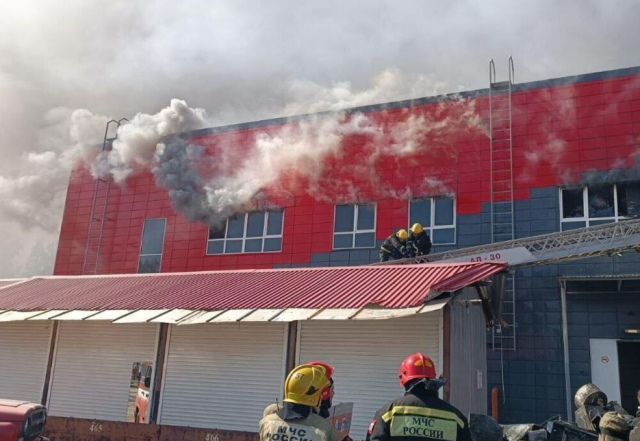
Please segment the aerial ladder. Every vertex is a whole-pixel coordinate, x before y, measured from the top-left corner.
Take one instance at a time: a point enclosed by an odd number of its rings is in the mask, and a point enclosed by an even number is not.
[[[592,257],[618,255],[627,251],[640,251],[640,219],[631,219],[613,223],[560,232],[465,248],[412,258],[395,260],[374,265],[395,265],[429,263],[478,262],[506,262],[510,270],[534,266],[567,262]]]
[[[100,258],[100,252],[102,241],[105,221],[107,218],[107,207],[112,178],[109,176],[97,176],[95,183],[90,214],[87,238],[83,262],[83,269],[82,274],[97,274],[99,270]],[[111,149],[113,142],[117,139],[118,129],[125,122],[129,119],[123,118],[119,120],[111,120],[107,122],[101,150],[103,152]]]
[[[491,282],[501,286],[485,287],[492,292],[480,293],[484,312],[493,333],[493,349],[503,352],[509,349],[504,346],[505,339],[500,334],[518,324],[506,322],[505,317],[510,318],[505,308],[511,305],[505,301],[509,293],[509,278],[514,276],[515,270],[528,267],[568,262],[592,257],[607,256],[612,257],[628,251],[640,252],[640,218],[636,218],[608,224],[494,243],[410,258],[374,264],[375,265],[398,265],[432,263],[495,262],[507,263],[508,274]],[[514,338],[512,350],[515,350],[515,332],[511,334]]]

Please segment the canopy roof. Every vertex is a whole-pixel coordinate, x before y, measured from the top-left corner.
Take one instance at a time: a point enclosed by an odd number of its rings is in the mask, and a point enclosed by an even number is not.
[[[198,312],[215,318],[216,314],[234,317],[233,321],[252,319],[266,321],[285,316],[292,316],[291,320],[300,320],[300,315],[314,317],[321,311],[325,316],[332,311],[359,311],[366,307],[376,309],[379,316],[383,309],[419,309],[443,293],[456,291],[488,277],[504,269],[503,263],[455,263],[451,264],[435,264],[313,268],[126,275],[72,276],[35,277],[0,288],[0,312],[0,321],[8,321],[9,317],[24,319],[53,318],[74,312],[73,319],[82,319],[97,316],[99,312],[113,320],[125,315],[131,316],[133,312],[145,312],[146,322],[173,311],[171,323]]]

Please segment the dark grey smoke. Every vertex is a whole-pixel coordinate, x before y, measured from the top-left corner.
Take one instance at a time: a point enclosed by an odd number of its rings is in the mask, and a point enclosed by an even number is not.
[[[206,162],[211,160],[205,154],[204,147],[188,144],[179,136],[158,147],[154,161],[155,165],[152,170],[157,185],[167,190],[172,202],[172,206],[175,211],[182,214],[186,219],[192,222],[201,222],[211,227],[220,226],[226,217],[225,213],[220,213],[212,210],[207,201],[207,195],[204,189],[205,182],[201,177],[197,167],[206,166]]]

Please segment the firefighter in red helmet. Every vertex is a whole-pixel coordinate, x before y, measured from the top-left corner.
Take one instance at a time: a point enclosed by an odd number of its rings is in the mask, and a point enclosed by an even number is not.
[[[324,418],[328,418],[330,414],[329,408],[330,409],[332,405],[332,400],[335,394],[334,389],[334,382],[333,378],[334,368],[333,366],[328,364],[321,361],[312,361],[308,363],[309,365],[320,366],[324,367],[326,372],[326,376],[329,381],[329,385],[324,388],[321,393],[321,400],[318,412],[319,415]]]
[[[403,396],[388,403],[377,412],[371,424],[366,437],[367,441],[423,441],[430,440],[471,441],[471,436],[466,418],[458,409],[438,397],[438,389],[445,384],[446,380],[436,379],[435,365],[431,359],[422,353],[418,352],[404,359],[399,370],[400,385],[404,387],[405,392]]]

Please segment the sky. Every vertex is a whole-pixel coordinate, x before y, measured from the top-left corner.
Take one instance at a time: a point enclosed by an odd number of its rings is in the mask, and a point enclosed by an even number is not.
[[[156,113],[176,97],[206,111],[214,126],[327,109],[487,87],[489,58],[495,58],[498,79],[506,79],[508,55],[515,57],[516,83],[640,65],[640,31],[637,26],[640,4],[637,0],[546,0],[492,1],[454,0],[355,1],[213,0],[154,1],[128,0],[95,1],[25,0],[4,4],[0,24],[0,277],[17,277],[51,273],[66,189],[65,154],[82,128],[83,121],[71,121],[75,109],[86,109],[94,114],[130,118],[138,112]]]

